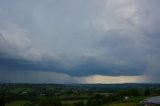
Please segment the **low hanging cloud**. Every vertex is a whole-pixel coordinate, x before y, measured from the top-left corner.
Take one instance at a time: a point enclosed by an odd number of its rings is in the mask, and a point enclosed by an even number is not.
[[[70,83],[68,84],[79,83],[83,83],[80,81],[83,81],[85,84],[85,80],[80,80],[82,79],[77,78],[73,78],[67,75],[63,74],[61,74],[53,72],[37,71],[10,71],[12,72],[4,71],[6,72],[1,72],[0,77],[0,83],[3,82],[1,83],[5,82],[22,83],[57,83],[64,84],[68,83],[66,84]],[[4,75],[5,74],[9,77],[5,77]]]
[[[43,0],[35,1],[27,0],[29,1],[16,1],[8,5],[7,1],[0,3],[0,24],[0,72],[10,72],[19,71],[26,72],[30,71],[41,72],[53,72],[66,74],[72,77],[83,77],[96,75],[120,77],[121,76],[141,76],[145,75],[149,79],[145,79],[149,82],[157,82],[160,80],[157,75],[160,73],[159,69],[160,57],[160,40],[160,27],[159,0],[125,0],[121,1],[113,0],[103,0],[99,1],[95,0],[89,0],[73,1],[75,0],[63,1],[50,0],[42,1]]]

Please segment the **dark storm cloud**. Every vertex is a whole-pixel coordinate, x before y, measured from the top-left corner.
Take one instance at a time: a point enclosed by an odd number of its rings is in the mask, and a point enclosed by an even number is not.
[[[31,70],[40,71],[52,71],[61,73],[65,73],[72,76],[85,76],[94,75],[98,73],[98,74],[103,75],[112,75],[110,76],[119,75],[139,75],[143,73],[144,72],[140,70],[144,70],[144,66],[140,64],[137,66],[129,66],[117,65],[117,66],[110,64],[106,64],[100,61],[92,59],[88,59],[84,60],[81,64],[79,64],[74,68],[70,68],[68,69],[64,67],[64,66],[57,62],[51,61],[36,62],[35,64],[35,62],[19,59],[14,59],[6,57],[1,56],[0,59],[0,65],[1,71],[33,71]],[[131,71],[128,71],[129,70]]]
[[[108,75],[109,76],[134,76],[147,75],[150,81],[158,82],[159,78],[155,76],[159,73],[160,59],[160,13],[159,0],[103,0],[99,1],[95,0],[87,0],[76,1],[72,0],[68,1],[48,0],[44,1],[40,0],[35,1],[27,0],[29,1],[22,0],[24,1],[15,1],[11,3],[4,1],[0,3],[0,72],[20,71],[23,72],[34,71],[63,73],[72,76]]]

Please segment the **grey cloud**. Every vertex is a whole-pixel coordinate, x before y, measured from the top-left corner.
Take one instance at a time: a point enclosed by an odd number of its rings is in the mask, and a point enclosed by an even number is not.
[[[4,65],[0,65],[0,70],[11,70],[11,68],[7,69],[7,64],[11,64],[12,70],[17,70],[27,71],[32,70],[37,71],[52,71],[67,74],[71,76],[87,76],[101,74],[99,75],[120,76],[120,75],[129,76],[142,75],[147,74],[151,81],[159,72],[159,60],[160,56],[159,41],[160,27],[159,0],[125,0],[121,1],[113,0],[104,0],[100,1],[92,0],[76,1],[72,0],[68,1],[52,1],[48,0],[44,1],[40,0],[35,2],[28,0],[30,1],[15,1],[8,6],[7,0],[0,4],[4,13],[0,13],[0,54],[1,52],[0,62]],[[15,23],[18,27],[13,26],[4,28],[7,23]],[[12,63],[3,63],[6,61],[14,62]],[[158,76],[156,81],[159,81]]]
[[[81,80],[76,78],[73,78],[67,75],[63,74],[61,74],[53,72],[36,71],[12,71],[8,72],[10,71],[6,71],[4,72],[0,72],[0,83],[3,82],[11,83],[9,82],[18,83],[59,83],[64,84],[68,83],[66,84],[70,83],[68,84],[73,83],[71,84],[76,83],[81,83]]]
[[[0,30],[0,52],[5,55],[10,57],[11,58],[21,58],[31,60],[37,60],[41,58],[41,54],[32,46],[32,42],[28,36],[28,32],[24,30],[15,24],[13,23],[9,23],[11,24],[7,25],[4,27],[0,26],[2,27]]]

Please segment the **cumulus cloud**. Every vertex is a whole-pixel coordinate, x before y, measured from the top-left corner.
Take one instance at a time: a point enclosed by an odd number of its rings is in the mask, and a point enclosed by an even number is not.
[[[8,62],[6,61],[13,60],[9,63],[13,70],[21,70],[26,71],[33,70],[38,71],[63,73],[73,77],[77,76],[81,77],[85,76],[100,75],[112,76],[116,77],[121,76],[141,76],[146,75],[149,81],[158,82],[160,78],[155,77],[159,72],[160,53],[159,44],[160,24],[159,17],[160,19],[159,8],[159,0],[125,0],[121,1],[113,0],[103,0],[99,1],[95,0],[87,0],[76,1],[72,0],[68,1],[52,1],[48,0],[44,1],[40,0],[36,1],[27,0],[29,1],[17,1],[12,3],[8,6],[8,1],[1,3],[6,6],[1,6],[4,15],[0,14],[0,53],[3,65],[0,64],[1,70],[9,70],[7,67]],[[8,23],[15,23],[7,25],[3,22],[4,20]]]

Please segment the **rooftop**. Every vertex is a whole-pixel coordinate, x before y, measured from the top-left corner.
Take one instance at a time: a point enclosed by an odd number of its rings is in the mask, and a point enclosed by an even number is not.
[[[154,97],[149,98],[145,99],[143,99],[145,100],[141,102],[146,103],[147,103],[160,104],[160,96],[156,96]]]

